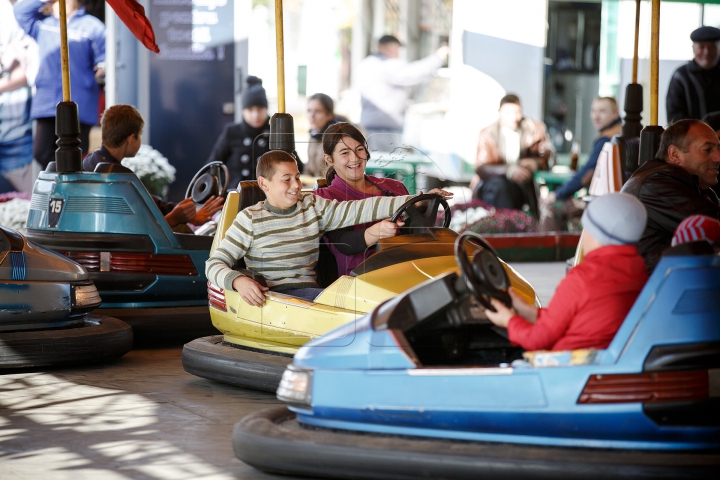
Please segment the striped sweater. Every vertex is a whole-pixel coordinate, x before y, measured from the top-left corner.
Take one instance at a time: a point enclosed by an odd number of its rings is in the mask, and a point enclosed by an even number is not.
[[[247,268],[254,273],[263,275],[271,289],[277,291],[300,288],[317,287],[315,269],[319,254],[319,240],[326,231],[337,229],[387,218],[402,204],[412,196],[374,197],[357,201],[347,201],[327,200],[312,194],[304,194],[295,206],[285,210],[276,209],[266,201],[262,201],[239,212],[225,236],[206,263],[206,275],[211,282],[226,289],[232,289],[232,281],[243,274],[230,268],[240,259],[244,257]]]

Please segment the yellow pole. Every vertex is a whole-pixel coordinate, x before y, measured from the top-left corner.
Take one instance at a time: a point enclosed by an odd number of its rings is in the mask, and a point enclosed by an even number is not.
[[[70,73],[69,68],[69,56],[68,51],[67,28],[66,0],[59,0],[60,26],[61,50],[62,87],[63,97],[63,102],[70,102],[71,100]]]
[[[276,34],[276,47],[277,67],[278,113],[285,113],[285,89],[284,66],[284,48],[283,25],[283,0],[275,0],[275,12]]]
[[[651,41],[651,68],[650,113],[650,125],[654,126],[658,125],[658,104],[659,82],[659,38],[660,16],[660,0],[652,0],[652,18]]]
[[[635,34],[634,43],[633,67],[632,74],[632,83],[637,83],[638,65],[639,36],[640,22],[640,12],[641,0],[636,0]]]

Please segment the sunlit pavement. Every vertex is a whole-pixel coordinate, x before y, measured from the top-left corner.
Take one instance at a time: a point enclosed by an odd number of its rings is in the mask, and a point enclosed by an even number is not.
[[[58,369],[42,372],[0,373],[0,479],[235,479],[261,479],[276,478],[258,472],[235,459],[232,451],[231,434],[234,423],[247,414],[279,403],[272,394],[246,390],[194,377],[182,370],[180,346],[174,348],[132,351],[120,360],[108,365]],[[545,306],[565,273],[565,263],[518,263],[513,265],[536,289]]]

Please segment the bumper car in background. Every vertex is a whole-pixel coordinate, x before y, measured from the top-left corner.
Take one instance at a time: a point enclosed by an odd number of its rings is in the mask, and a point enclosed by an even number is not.
[[[132,349],[133,335],[130,326],[115,318],[97,314],[96,308],[100,306],[101,299],[95,286],[87,273],[80,265],[47,249],[28,241],[18,232],[0,226],[0,369],[18,368],[98,362],[118,358]]]
[[[318,267],[318,278],[325,289],[313,302],[276,292],[268,292],[263,308],[253,307],[244,302],[237,292],[207,284],[212,323],[222,334],[197,339],[185,345],[182,355],[183,367],[188,372],[201,377],[245,387],[275,392],[283,372],[299,347],[331,330],[346,324],[353,329],[358,319],[382,303],[431,278],[458,270],[454,252],[457,233],[447,228],[451,212],[445,203],[444,227],[434,227],[440,204],[445,202],[435,195],[425,195],[400,207],[392,218],[407,214],[406,226],[398,236],[381,240],[377,247],[377,252],[347,275],[338,278],[334,255],[322,247]],[[239,192],[230,192],[220,218],[213,248],[217,247],[239,211],[264,199],[264,195],[255,182],[241,182]],[[499,262],[494,266],[508,273],[510,283],[531,303],[539,303],[531,286],[509,265]],[[467,302],[462,305],[474,319],[484,315],[481,309]],[[431,202],[423,214],[413,204],[425,198]],[[480,244],[469,247],[471,251],[493,249],[479,239]]]
[[[164,341],[187,341],[201,335],[214,333],[207,306],[205,267],[213,236],[173,232],[150,195],[137,176],[124,166],[100,163],[94,172],[56,172],[52,162],[48,169],[40,174],[34,187],[27,224],[27,238],[67,256],[85,267],[103,299],[102,312],[121,319],[132,325],[136,343]],[[187,195],[201,205],[213,195],[225,195],[227,188],[227,171],[223,183],[220,161],[202,167],[191,183]]]
[[[236,457],[265,472],[343,478],[714,478],[720,470],[720,321],[720,257],[716,254],[687,256],[670,253],[660,263],[607,349],[524,353],[487,340],[487,326],[469,320],[458,307],[466,295],[487,287],[474,271],[479,259],[476,253],[470,268],[461,261],[464,283],[456,272],[445,273],[389,300],[353,324],[342,327],[301,348],[284,374],[277,394],[288,406],[266,410],[246,417],[234,427],[233,442]]]

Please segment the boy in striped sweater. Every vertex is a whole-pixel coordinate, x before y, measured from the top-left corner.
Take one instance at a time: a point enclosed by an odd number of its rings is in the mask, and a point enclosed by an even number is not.
[[[257,166],[258,184],[265,194],[267,199],[243,210],[237,216],[220,244],[206,263],[206,275],[211,282],[226,289],[235,289],[248,304],[259,307],[263,305],[267,288],[230,267],[238,260],[244,256],[247,268],[254,273],[264,275],[270,290],[313,300],[322,290],[316,281],[315,270],[318,259],[320,238],[327,231],[378,220],[389,216],[412,196],[374,197],[365,200],[340,202],[321,198],[312,194],[301,194],[300,175],[294,157],[282,151],[271,151],[261,157]],[[453,195],[435,188],[429,193],[438,193],[447,198]]]

